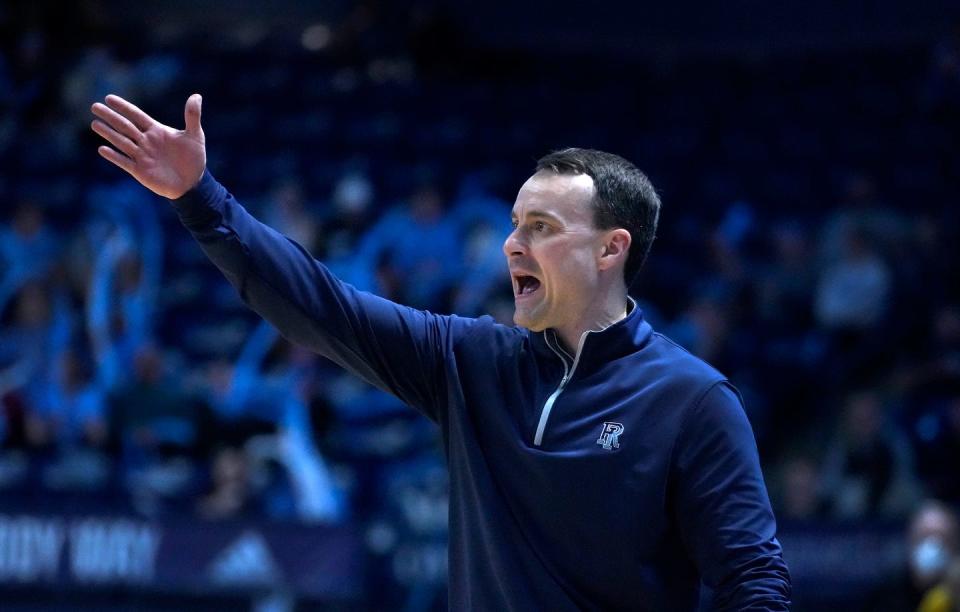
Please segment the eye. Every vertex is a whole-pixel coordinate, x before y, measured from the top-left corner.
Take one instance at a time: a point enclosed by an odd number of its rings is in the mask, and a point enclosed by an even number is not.
[[[515,229],[518,227],[518,222],[516,219],[512,219],[511,222],[511,227]]]
[[[536,221],[534,224],[534,229],[538,232],[542,232],[546,230],[546,224],[542,221]]]

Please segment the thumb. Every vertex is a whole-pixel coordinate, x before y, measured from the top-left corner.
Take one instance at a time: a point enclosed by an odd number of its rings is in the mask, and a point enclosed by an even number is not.
[[[202,96],[199,94],[193,94],[187,100],[184,111],[185,124],[187,133],[194,136],[199,136],[202,132],[200,123],[201,117]]]

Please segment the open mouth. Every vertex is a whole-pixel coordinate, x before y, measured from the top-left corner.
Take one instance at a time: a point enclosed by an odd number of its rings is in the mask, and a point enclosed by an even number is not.
[[[534,293],[539,288],[541,284],[539,280],[532,276],[526,275],[516,275],[515,277],[516,296],[524,296]]]

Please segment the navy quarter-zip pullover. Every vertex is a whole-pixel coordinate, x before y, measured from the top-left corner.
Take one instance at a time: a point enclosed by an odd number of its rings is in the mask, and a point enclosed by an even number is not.
[[[584,333],[574,356],[567,353],[551,330],[536,333],[495,323],[492,319],[442,316],[397,305],[342,283],[298,245],[253,218],[207,171],[197,187],[173,203],[184,225],[239,292],[242,299],[292,341],[319,352],[374,385],[395,394],[439,425],[450,473],[449,601],[451,610],[529,611],[620,610],[696,610],[701,580],[713,590],[716,610],[787,610],[790,586],[761,472],[754,438],[736,391],[722,375],[653,330],[635,306],[626,318],[603,330]]]

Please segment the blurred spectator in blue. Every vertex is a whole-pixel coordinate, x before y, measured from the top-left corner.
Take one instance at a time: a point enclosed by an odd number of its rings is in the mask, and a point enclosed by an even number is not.
[[[889,302],[892,278],[889,268],[872,244],[865,232],[857,228],[851,228],[843,234],[841,256],[827,264],[821,275],[816,289],[815,308],[818,323],[825,329],[841,332],[870,330],[879,324],[886,313]]]
[[[17,393],[30,410],[42,404],[54,379],[53,363],[69,344],[74,321],[66,296],[59,288],[40,281],[31,281],[22,287],[14,299],[12,320],[0,329],[0,398],[11,392]]]
[[[291,176],[286,176],[273,186],[264,203],[264,222],[313,253],[317,252],[317,244],[319,225],[319,220],[307,201],[302,185],[299,180]]]
[[[910,226],[905,216],[887,204],[882,197],[875,182],[870,176],[860,173],[851,173],[844,180],[841,202],[826,216],[819,238],[820,250],[820,257],[826,266],[836,260],[849,256],[851,238],[855,236],[866,243],[872,248],[886,254],[897,250],[895,246],[903,242],[907,237]]]
[[[44,277],[54,264],[57,253],[57,239],[54,233],[46,224],[43,210],[35,201],[23,200],[17,206],[10,223],[0,226],[0,312],[4,309],[7,303],[25,282]]]
[[[53,365],[54,373],[45,398],[27,415],[27,433],[36,447],[49,446],[56,452],[55,460],[47,466],[43,474],[44,484],[54,489],[103,489],[111,476],[108,455],[108,433],[106,398],[94,379],[89,360],[75,349],[67,349],[58,356]]]
[[[377,271],[377,294],[416,307],[442,311],[448,311],[448,293],[459,276],[461,267],[460,239],[444,210],[443,200],[438,186],[433,181],[425,181],[412,193],[407,203],[390,209],[361,241],[358,256]]]
[[[714,284],[705,288],[693,298],[682,314],[667,327],[668,336],[697,356],[712,363],[722,362],[723,358],[720,353],[726,348],[726,341],[733,329],[731,314],[733,298],[724,284]]]
[[[277,332],[265,322],[260,322],[248,336],[235,362],[231,363],[227,360],[218,360],[210,365],[206,398],[213,410],[215,417],[221,428],[233,429],[229,442],[242,443],[253,434],[273,432],[284,415],[285,399],[289,393],[287,386],[288,373],[282,367],[271,375],[265,371],[265,360],[279,337]]]
[[[741,288],[752,271],[746,256],[749,244],[757,228],[756,217],[752,206],[744,201],[736,201],[729,206],[710,238],[710,264],[713,268],[715,276],[728,286],[730,291],[736,291]]]
[[[247,446],[267,474],[274,477],[267,481],[274,485],[272,491],[265,489],[268,501],[277,497],[276,492],[282,490],[289,493],[292,506],[287,518],[296,518],[306,523],[335,521],[345,519],[349,511],[345,496],[321,450],[317,435],[325,432],[315,430],[314,425],[322,415],[312,415],[310,411],[324,411],[327,407],[315,401],[313,379],[319,375],[316,369],[317,356],[303,348],[282,341],[281,346],[288,351],[284,361],[286,372],[278,375],[279,383],[287,392],[276,394],[277,399],[283,402],[283,412],[276,435],[260,439],[260,447],[252,446],[258,440],[251,440]],[[272,331],[275,341],[280,335],[265,322],[260,322]],[[269,511],[270,516],[279,517],[281,512]],[[258,447],[261,452],[254,452]]]
[[[890,312],[893,284],[892,272],[864,231],[858,228],[851,228],[843,234],[843,250],[839,258],[828,263],[821,273],[814,298],[816,320],[822,330],[827,334],[828,350],[825,381],[828,386],[842,386],[870,384],[893,357],[892,351],[884,350],[887,339],[875,332]]]
[[[825,501],[830,515],[839,519],[860,519],[882,516],[893,517],[905,515],[918,496],[912,485],[914,481],[912,460],[908,443],[893,426],[879,391],[859,391],[846,397],[839,425],[833,428],[837,435],[827,449],[821,477]]]
[[[88,198],[101,216],[105,216],[108,222],[90,227],[91,239],[102,246],[97,254],[90,276],[87,299],[87,329],[99,369],[98,373],[99,383],[108,391],[128,381],[129,364],[133,363],[138,350],[153,339],[153,328],[156,318],[156,302],[162,273],[163,239],[156,206],[139,193],[133,194],[128,183],[121,182],[113,186],[93,189]]]
[[[490,194],[479,173],[468,174],[462,181],[459,192],[450,213],[450,218],[461,241],[463,268],[454,293],[452,311],[464,316],[477,316],[483,314],[486,301],[496,288],[504,285],[509,274],[502,248],[504,240],[511,230],[510,219],[511,205]]]

